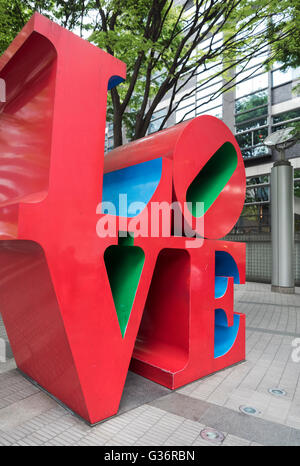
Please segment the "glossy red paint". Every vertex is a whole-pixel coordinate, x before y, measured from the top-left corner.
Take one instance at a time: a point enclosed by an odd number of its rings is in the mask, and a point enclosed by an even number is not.
[[[133,371],[169,388],[174,389],[228,366],[245,359],[245,316],[240,313],[240,324],[238,334],[233,346],[224,356],[214,358],[214,309],[222,308],[226,313],[229,325],[233,324],[234,307],[233,298],[233,278],[229,279],[225,295],[220,298],[215,298],[215,251],[227,251],[235,260],[239,273],[239,283],[245,283],[245,244],[232,242],[205,240],[202,248],[186,249],[184,238],[174,238],[166,240],[160,239],[158,251],[154,253],[158,257],[134,351],[130,367]],[[171,251],[181,252],[181,256],[177,261]],[[137,239],[135,243],[146,249],[141,239]],[[159,255],[165,255],[164,262],[159,259]]]
[[[238,334],[231,348],[222,356],[214,358],[215,309],[224,309],[230,327],[233,323],[233,279],[229,278],[225,294],[219,298],[215,298],[216,251],[228,252],[236,264],[240,284],[245,282],[245,245],[215,240],[227,233],[236,221],[242,208],[245,191],[245,176],[242,158],[234,137],[225,125],[217,119],[204,116],[114,150],[104,158],[104,145],[107,89],[112,77],[125,78],[125,64],[36,13],[0,59],[0,78],[5,78],[7,89],[7,103],[1,103],[0,132],[0,281],[1,311],[18,368],[91,424],[111,416],[117,412],[132,354],[131,368],[138,373],[173,389],[245,358],[245,319],[241,314]],[[162,177],[150,201],[185,201],[187,188],[216,150],[226,141],[231,142],[237,152],[237,166],[225,187],[205,215],[205,239],[200,248],[188,248],[185,237],[134,238],[134,245],[143,249],[145,260],[124,337],[121,333],[103,254],[109,246],[118,244],[118,236],[99,238],[96,233],[96,225],[102,214],[97,211],[102,195],[103,174],[162,156]],[[117,218],[117,231],[128,228],[128,220]],[[224,266],[219,274],[230,277],[235,274]]]
[[[153,134],[115,149],[108,153],[104,160],[104,173],[107,173],[160,157],[172,160],[173,184],[173,201],[178,201],[182,206],[187,200],[187,191],[190,185],[209,160],[224,143],[228,142],[232,144],[236,152],[237,160],[237,166],[225,187],[221,191],[215,201],[203,216],[204,222],[204,230],[197,233],[209,239],[217,239],[223,237],[231,231],[241,213],[244,202],[246,185],[245,170],[243,160],[240,149],[233,135],[227,126],[220,120],[214,117],[204,115]],[[194,222],[191,226],[195,229]]]

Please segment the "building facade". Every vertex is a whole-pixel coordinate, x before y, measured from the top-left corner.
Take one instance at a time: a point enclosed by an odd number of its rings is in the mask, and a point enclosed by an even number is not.
[[[205,70],[199,70],[199,74],[191,79],[176,98],[179,103],[176,110],[167,121],[164,128],[203,114],[213,115],[223,120],[234,133],[241,149],[245,161],[247,184],[245,205],[239,220],[227,238],[233,240],[247,242],[247,280],[270,282],[272,266],[271,243],[271,219],[270,174],[272,165],[279,157],[278,152],[269,149],[262,143],[268,135],[300,120],[300,69],[289,69],[284,72],[280,64],[274,64],[271,71],[266,71],[262,64],[268,52],[267,48],[250,60],[239,75],[236,85],[225,93],[218,93],[224,83],[221,76],[214,76],[221,64],[212,63],[211,70],[207,64]],[[295,248],[294,261],[296,284],[300,285],[300,144],[298,143],[286,151],[286,156],[294,167],[295,218]],[[167,111],[169,101],[168,94],[153,114],[148,133],[152,133],[158,130]],[[113,134],[111,125],[107,126],[106,149],[111,149],[113,145]],[[202,50],[209,46],[218,47],[218,42],[223,39],[220,33],[211,45],[209,38],[200,45]]]

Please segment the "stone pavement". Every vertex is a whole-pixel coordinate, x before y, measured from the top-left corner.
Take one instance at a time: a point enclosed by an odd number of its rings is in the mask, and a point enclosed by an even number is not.
[[[129,372],[120,408],[119,415],[91,428],[23,377],[17,370],[13,358],[0,363],[0,445],[93,445],[122,446],[141,445],[166,446],[257,445],[300,445],[300,352],[295,345],[300,343],[300,324],[300,289],[293,295],[270,293],[270,285],[249,283],[236,287],[235,310],[247,314],[247,340],[246,361],[188,385],[176,391],[171,391]],[[0,338],[7,340],[2,321],[0,321]],[[269,389],[281,389],[283,393],[271,394]],[[241,411],[241,407],[246,407],[246,413]]]

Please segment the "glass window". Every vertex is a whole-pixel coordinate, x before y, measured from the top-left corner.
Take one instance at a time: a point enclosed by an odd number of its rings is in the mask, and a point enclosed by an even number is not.
[[[245,133],[238,133],[236,136],[237,141],[241,149],[242,154],[245,159],[256,157],[260,157],[270,155],[268,149],[263,145],[263,141],[267,135],[267,127],[256,132],[253,131]]]
[[[246,197],[245,201],[246,203],[255,202],[265,202],[270,200],[270,190],[269,186],[262,186],[258,187],[254,187],[248,188],[246,190]]]
[[[220,63],[214,62],[209,62],[209,63],[204,66],[206,67],[201,67],[199,68],[198,77],[201,82],[204,80],[216,75],[222,71],[222,66]],[[218,80],[220,80],[222,76],[218,76]]]
[[[264,119],[253,120],[236,126],[236,131],[237,133],[262,126],[267,125],[267,118],[262,118]]]
[[[218,97],[211,100],[212,101],[206,101],[210,99],[209,95],[207,98],[203,99],[197,101],[197,108],[201,113],[215,107],[222,105],[222,95]]]
[[[106,134],[105,139],[105,151],[107,152],[113,149],[114,147],[114,141],[113,137],[108,137]]]
[[[166,114],[167,109],[165,108],[162,109],[154,112],[153,111],[152,118],[154,120],[158,118],[164,117]]]
[[[293,68],[292,71],[292,79],[295,80],[299,78],[300,78],[300,67],[296,68]]]
[[[195,117],[195,95],[193,92],[193,94],[181,100],[178,105],[176,112],[176,123]]]
[[[242,149],[241,147],[241,152],[244,159],[247,159],[253,157],[252,150],[251,148],[247,149]]]
[[[239,98],[243,96],[268,87],[268,73],[262,73],[264,74],[257,75],[244,81],[237,84],[236,89],[236,97]],[[240,80],[243,76],[243,73],[241,73],[241,75],[236,79]]]
[[[177,109],[180,110],[182,108],[184,108],[191,105],[195,105],[195,95],[193,95],[191,96],[186,98],[181,100],[181,101],[178,105]]]
[[[222,70],[222,63],[214,61],[210,61],[205,64],[205,66],[203,65],[199,67],[198,66],[197,75],[197,80],[198,84],[202,84],[204,86],[210,86],[214,84],[219,83],[219,84],[221,88],[222,81],[222,77],[220,74]]]
[[[273,126],[272,127],[272,133],[285,128],[287,127],[291,127],[292,125],[292,123],[290,122],[285,124],[284,123],[279,125]]]
[[[261,175],[253,177],[249,177],[246,179],[246,183],[248,186],[251,185],[259,184],[268,183],[270,182],[270,178],[268,174],[264,175]]]
[[[196,8],[197,7],[193,6],[191,7],[187,7],[187,8],[183,13],[183,17],[185,20],[189,20],[193,18],[195,14]]]
[[[201,111],[202,109],[202,107],[197,108],[197,115],[201,115],[202,114],[214,116],[217,118],[222,119],[223,110],[222,106],[219,106],[205,111]]]
[[[148,134],[158,131],[163,120],[165,115],[166,115],[167,109],[165,108],[162,109],[157,111],[153,113],[150,124],[149,123]]]
[[[108,124],[107,122],[105,133],[105,150],[106,152],[112,150],[114,146],[113,127],[113,123],[109,122]]]
[[[250,132],[245,133],[236,135],[236,138],[239,145],[241,149],[247,148],[252,146],[253,145],[252,140],[252,135],[253,134]]]
[[[260,90],[257,92],[249,94],[236,100],[235,104],[236,112],[235,118],[236,128],[236,137],[241,149],[244,158],[259,157],[264,156],[269,154],[268,150],[263,146],[263,142],[268,133],[267,121],[268,109],[268,89],[264,90]],[[267,74],[254,77],[253,79],[256,80],[256,78],[267,77]],[[246,83],[247,83],[253,80],[247,80]]]
[[[253,147],[252,150],[253,157],[260,157],[262,156],[269,155],[269,153],[268,148],[263,145],[261,146]]]
[[[300,179],[299,181],[295,181],[294,184],[294,195],[299,198],[300,198]]]
[[[194,104],[181,109],[176,111],[176,123],[195,117],[195,106]]]
[[[300,169],[295,169],[294,172],[294,178],[297,179],[295,178],[300,178]]]
[[[246,65],[249,75],[250,69],[253,68],[251,71],[254,71],[254,66],[255,67],[257,68],[261,66],[268,57],[268,49],[266,48],[262,50],[259,51],[257,56],[253,56],[248,62]],[[242,63],[237,65],[237,71],[241,71],[245,65],[245,61],[244,59]]]
[[[298,198],[300,198],[300,169],[295,169],[294,172],[294,196]],[[295,215],[295,231],[296,233],[300,233],[300,215],[296,214]]]
[[[277,62],[276,61],[273,65],[273,70],[272,74],[273,78],[273,86],[279,85],[290,81],[298,79],[300,76],[300,67],[296,68],[289,68],[284,71],[282,68],[282,64]],[[275,78],[276,83],[274,83],[274,76]]]
[[[263,143],[264,139],[268,136],[268,128],[266,127],[264,128],[260,128],[259,130],[253,131],[253,145],[257,145]]]
[[[220,81],[215,84],[211,85],[207,87],[201,87],[197,92],[197,99],[200,100],[206,98],[206,99],[211,95],[215,94],[219,92],[222,86],[222,82]]]
[[[249,95],[240,99],[236,100],[235,109],[236,107],[236,113],[240,113],[243,112],[248,111],[259,106],[261,106],[268,103],[268,93],[265,89],[264,91],[260,91],[257,93]]]
[[[269,155],[268,149],[263,145],[255,147],[254,147],[247,149],[242,149],[241,151],[244,158],[246,159],[254,157],[260,157],[264,156]]]
[[[295,214],[295,233],[300,233],[300,215]]]
[[[159,130],[160,126],[162,122],[162,119],[158,119],[154,121],[151,121],[149,125],[148,132],[150,134]]]
[[[112,137],[110,138],[108,138],[108,150],[112,150],[114,146],[114,141]]]
[[[245,205],[241,215],[231,234],[263,234],[270,233],[271,228],[270,221],[270,203],[260,204]]]
[[[111,122],[107,124],[107,126],[106,130],[109,137],[113,135],[113,122],[112,124]]]
[[[273,87],[275,87],[291,81],[292,79],[292,73],[291,69],[289,69],[285,71],[279,69],[277,70],[272,72],[272,83]]]
[[[235,117],[236,124],[241,123],[248,120],[255,119],[264,115],[267,115],[268,111],[268,107],[266,106],[264,107],[260,107],[256,109],[243,113],[236,115],[236,119]]]
[[[297,109],[289,111],[276,115],[273,116],[273,124],[274,124],[285,121],[291,120],[296,118],[300,118],[300,108]]]
[[[217,33],[219,34],[214,34],[214,35],[207,39],[203,40],[199,46],[200,50],[202,50],[204,51],[210,48],[213,50],[217,49],[219,47],[220,43],[223,39],[223,33]]]

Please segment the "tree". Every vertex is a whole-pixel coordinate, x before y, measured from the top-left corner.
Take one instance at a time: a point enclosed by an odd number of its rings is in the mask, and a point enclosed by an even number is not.
[[[56,20],[62,25],[86,37],[92,42],[123,61],[127,64],[127,77],[126,82],[111,90],[108,101],[108,119],[113,122],[115,147],[122,144],[124,131],[129,139],[137,139],[146,135],[153,114],[162,100],[168,99],[168,105],[159,129],[163,128],[167,121],[184,100],[220,78],[221,82],[209,100],[214,99],[237,84],[241,80],[274,61],[278,50],[277,46],[299,32],[294,20],[299,0],[182,0],[178,2],[171,0],[101,0],[17,2],[9,0],[13,4],[21,5],[27,12],[37,10]],[[268,46],[272,53],[266,54]],[[249,65],[256,65],[248,71]],[[193,80],[193,88],[189,86]]]
[[[173,0],[127,0],[125,12],[120,0],[97,0],[96,5],[99,11],[99,21],[91,38],[93,42],[127,63],[128,69],[126,83],[111,91],[111,105],[110,110],[113,117],[115,147],[122,144],[122,124],[125,125],[130,138],[137,139],[145,135],[149,126],[153,113],[162,99],[168,97],[168,107],[159,129],[163,128],[167,120],[185,98],[197,91],[218,76],[223,77],[223,82],[212,97],[212,99],[234,86],[249,64],[266,53],[266,46],[285,40],[294,33],[294,25],[289,20],[293,3],[284,0],[280,2],[264,0],[229,0],[225,1],[213,0],[203,1],[195,0],[189,17],[186,13],[187,7],[192,2],[186,1],[175,8]],[[184,92],[188,84],[197,75],[197,83],[192,91]],[[275,59],[275,53],[262,59],[264,65]],[[205,79],[201,79],[201,74],[205,75],[210,68],[211,75]],[[201,45],[206,41],[207,46],[203,51]],[[261,61],[252,72],[262,65]],[[282,22],[286,26],[281,30]],[[215,44],[222,37],[216,48]]]
[[[286,20],[281,22],[281,29],[289,31],[290,25],[293,24],[293,34],[288,33],[286,37],[279,41],[276,41],[273,46],[273,50],[277,61],[283,64],[283,71],[289,67],[295,68],[300,66],[300,0],[293,0],[293,8],[290,8],[289,15]],[[271,30],[271,39],[272,37],[272,28]]]
[[[17,2],[10,0],[0,0],[0,53],[4,51],[12,41],[28,20],[32,13],[31,9],[28,11],[24,6]]]
[[[35,1],[25,0],[0,0],[0,54],[5,51],[14,38],[30,18],[35,11],[37,11],[53,20],[56,20],[62,26],[76,32],[82,36],[84,31],[90,27],[85,24],[86,16],[93,7],[95,3],[85,0],[71,0],[67,1],[61,0],[56,1],[52,0],[39,0]]]

